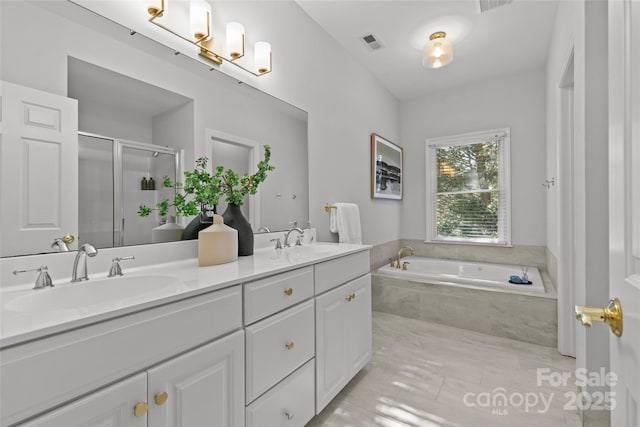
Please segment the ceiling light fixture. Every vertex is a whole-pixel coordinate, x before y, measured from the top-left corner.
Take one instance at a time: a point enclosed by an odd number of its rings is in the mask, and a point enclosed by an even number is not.
[[[430,35],[429,40],[425,45],[423,51],[423,66],[431,68],[440,68],[445,66],[452,62],[453,56],[453,48],[451,40],[446,38],[446,33],[441,30]]]
[[[256,42],[255,47],[255,57],[254,68],[250,69],[235,61],[244,56],[245,40],[245,29],[241,24],[234,22],[228,23],[226,27],[226,49],[228,56],[214,50],[214,39],[211,33],[211,5],[205,0],[191,0],[189,12],[190,22],[190,37],[186,37],[171,29],[157,20],[167,12],[168,0],[148,0],[147,12],[150,16],[149,22],[194,45],[199,48],[199,55],[216,64],[220,65],[224,62],[234,65],[255,76],[261,76],[272,71],[271,44],[264,42]]]

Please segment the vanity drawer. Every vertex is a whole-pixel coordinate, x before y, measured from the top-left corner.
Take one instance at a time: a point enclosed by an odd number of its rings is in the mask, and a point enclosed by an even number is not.
[[[304,426],[315,414],[314,402],[314,368],[315,362],[313,358],[271,390],[262,396],[246,408],[246,427],[257,427],[268,426],[273,427]]]
[[[300,302],[312,297],[314,292],[313,283],[313,266],[307,267],[244,284],[244,323],[247,325]]]
[[[315,265],[315,294],[318,295],[329,290],[358,277],[368,273],[370,269],[370,258],[369,251],[364,251],[328,261]]]
[[[312,299],[252,325],[245,329],[246,348],[246,403],[251,402],[267,390],[314,356],[314,300]]]

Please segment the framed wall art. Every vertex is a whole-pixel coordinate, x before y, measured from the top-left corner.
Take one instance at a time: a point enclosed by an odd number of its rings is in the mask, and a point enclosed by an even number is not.
[[[371,198],[378,198],[402,200],[402,167],[403,153],[402,148],[377,134],[371,133]]]

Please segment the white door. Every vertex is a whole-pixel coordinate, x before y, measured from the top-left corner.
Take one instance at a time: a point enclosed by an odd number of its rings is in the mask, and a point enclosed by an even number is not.
[[[158,427],[166,426],[197,427],[205,426],[218,427],[244,427],[244,341],[243,330],[233,334],[173,359],[148,371],[149,426]],[[196,327],[207,327],[207,325],[196,325]]]
[[[347,350],[345,327],[346,318],[345,313],[345,305],[347,294],[347,286],[343,285],[316,298],[316,413],[320,412],[338,393],[348,381]]]
[[[345,328],[347,332],[348,354],[347,358],[348,362],[349,380],[368,363],[372,356],[372,313],[371,290],[371,276],[367,275],[350,282],[347,287],[346,312],[346,321]]]
[[[611,389],[615,394],[615,407],[612,412],[611,423],[613,427],[640,426],[640,0],[616,0],[609,2],[609,167],[610,275],[610,297],[620,298],[623,315],[623,327],[622,336],[610,336],[611,371],[617,375],[617,384]]]
[[[89,426],[112,427],[147,427],[146,374],[141,373],[135,376],[115,384],[55,410],[47,414],[20,425],[22,427],[85,427]]]
[[[76,100],[2,81],[0,87],[2,102],[1,149],[0,160],[1,164],[0,181],[2,188],[0,213],[2,218],[0,249],[0,256],[12,256],[55,251],[50,247],[54,239],[69,234],[77,235],[78,211],[78,108]]]

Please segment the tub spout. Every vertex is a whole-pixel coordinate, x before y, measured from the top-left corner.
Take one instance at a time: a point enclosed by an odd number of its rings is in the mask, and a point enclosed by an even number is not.
[[[398,252],[398,254],[396,264],[396,268],[400,269],[402,264],[400,260],[404,251],[410,251],[411,255],[414,255],[414,252],[412,248],[408,246],[402,246]]]

